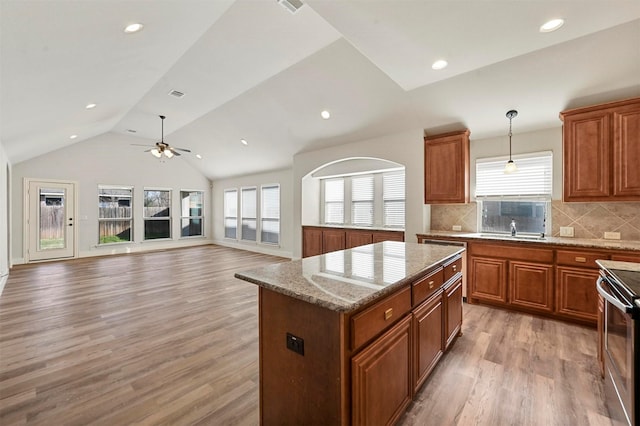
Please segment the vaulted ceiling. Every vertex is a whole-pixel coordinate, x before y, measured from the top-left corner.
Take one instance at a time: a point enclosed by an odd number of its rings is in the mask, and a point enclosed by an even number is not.
[[[160,139],[160,115],[165,115],[165,142],[194,151],[181,157],[211,179],[289,167],[296,153],[420,127],[431,133],[468,127],[474,140],[507,133],[506,111],[515,108],[521,113],[514,121],[514,133],[559,126],[558,112],[566,108],[640,95],[640,0],[547,1],[369,0],[303,0],[303,5],[294,15],[275,0],[170,0],[160,1],[0,0],[0,140],[13,164],[111,131],[114,148],[143,161],[154,161],[144,148],[118,139],[123,134],[139,136],[141,144],[152,144]],[[540,24],[558,16],[565,19],[564,27],[549,33],[539,33]],[[142,31],[125,35],[123,28],[134,21],[145,24]],[[436,59],[446,59],[450,66],[437,72],[430,67]],[[181,99],[168,95],[173,89],[186,94]],[[328,121],[319,117],[322,109],[332,112]],[[92,109],[84,108],[90,102],[98,105]]]

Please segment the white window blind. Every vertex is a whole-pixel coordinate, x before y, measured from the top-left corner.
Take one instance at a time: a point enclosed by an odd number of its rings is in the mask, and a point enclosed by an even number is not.
[[[401,172],[387,173],[383,174],[383,202],[384,226],[393,227],[404,227],[405,221],[405,172]]]
[[[344,224],[344,179],[340,178],[341,179],[328,179],[324,181],[324,194],[325,204],[324,209],[325,215],[324,222],[330,224]]]
[[[225,238],[237,239],[237,192],[236,188],[231,190],[224,190],[224,218],[225,234]]]
[[[352,185],[352,194],[351,198],[352,204],[352,211],[351,222],[355,225],[360,225],[369,226],[373,225],[374,193],[374,179],[373,175],[363,176],[353,177],[351,181]]]
[[[243,188],[241,191],[241,215],[242,213],[241,221],[242,225],[241,232],[241,236],[242,240],[251,241],[256,241],[257,215],[257,192],[256,188]]]
[[[278,244],[279,242],[280,218],[280,187],[277,185],[272,185],[268,186],[263,186],[261,190],[261,242],[267,243]]]
[[[506,159],[477,159],[476,164],[476,197],[505,196],[552,196],[552,152],[548,151],[522,156],[514,156],[513,159],[517,167],[517,172],[505,175],[504,170]]]

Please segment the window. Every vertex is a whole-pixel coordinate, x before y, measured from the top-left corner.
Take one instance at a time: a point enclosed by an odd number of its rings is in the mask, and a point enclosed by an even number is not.
[[[181,207],[181,237],[186,237],[203,236],[203,211],[204,191],[180,191]]]
[[[404,227],[405,213],[405,172],[383,173],[383,205],[384,227]]]
[[[336,178],[326,178],[321,181],[321,205],[323,209],[321,223],[329,225],[364,226],[373,227],[404,228],[405,220],[405,172],[401,169],[396,169],[392,171],[378,172],[366,174],[347,175]],[[344,205],[351,207],[345,210]]]
[[[171,190],[144,190],[144,205],[143,209],[144,227],[144,240],[159,239],[164,239],[171,238],[171,218],[170,214],[171,194]]]
[[[132,187],[117,187],[100,185],[98,188],[99,208],[98,222],[99,224],[99,244],[118,243],[132,241]]]
[[[261,242],[275,244],[279,244],[280,218],[280,189],[279,185],[269,185],[261,187]]]
[[[225,238],[237,239],[237,219],[238,221],[237,212],[238,192],[235,188],[230,190],[224,190],[224,220]]]
[[[247,241],[256,241],[257,233],[257,188],[241,188],[241,239]]]
[[[344,224],[344,179],[340,178],[341,179],[328,179],[324,181],[324,222],[328,224]]]
[[[374,210],[374,179],[373,175],[367,175],[365,176],[359,176],[351,178],[351,202],[352,206],[351,221],[352,225],[369,226],[373,226]]]
[[[516,223],[517,232],[542,234],[550,228],[549,217],[550,219],[552,188],[552,152],[542,152],[513,157],[517,167],[517,172],[510,174],[504,174],[505,159],[480,159],[476,161],[476,197],[479,203],[479,220],[481,232],[491,232],[506,233],[510,232],[510,224],[513,219]]]

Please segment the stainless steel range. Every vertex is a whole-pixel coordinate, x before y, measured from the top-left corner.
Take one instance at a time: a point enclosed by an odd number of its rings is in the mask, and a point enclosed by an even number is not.
[[[597,281],[597,290],[605,300],[604,343],[605,385],[606,401],[610,416],[615,425],[627,425],[636,426],[640,425],[640,348],[640,264],[635,263],[608,261],[597,261],[601,268],[600,277]]]

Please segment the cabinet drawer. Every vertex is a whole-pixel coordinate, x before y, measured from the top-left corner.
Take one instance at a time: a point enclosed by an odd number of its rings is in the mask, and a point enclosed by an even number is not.
[[[352,350],[355,350],[368,341],[383,331],[405,315],[411,308],[411,287],[407,287],[384,299],[352,317],[351,322],[351,344]]]
[[[511,260],[521,260],[533,262],[548,263],[553,263],[553,250],[549,249],[543,249],[522,247],[518,247],[514,245],[505,245],[481,243],[471,243],[469,249],[470,256],[479,256],[493,258],[503,258]]]
[[[618,261],[631,262],[636,263],[640,263],[640,252],[636,252],[638,253],[632,253],[612,254],[611,256],[611,260]]]
[[[444,282],[444,272],[442,268],[438,268],[437,270],[432,272],[424,277],[418,280],[412,284],[413,300],[413,306],[417,306],[425,300],[432,294],[440,288]]]
[[[462,257],[459,257],[454,261],[448,264],[444,267],[444,280],[445,282],[452,278],[455,275],[462,272]]]
[[[610,256],[606,253],[600,252],[587,252],[579,251],[557,250],[557,259],[556,264],[562,265],[591,268],[599,268],[595,261],[598,259],[608,260]]]

